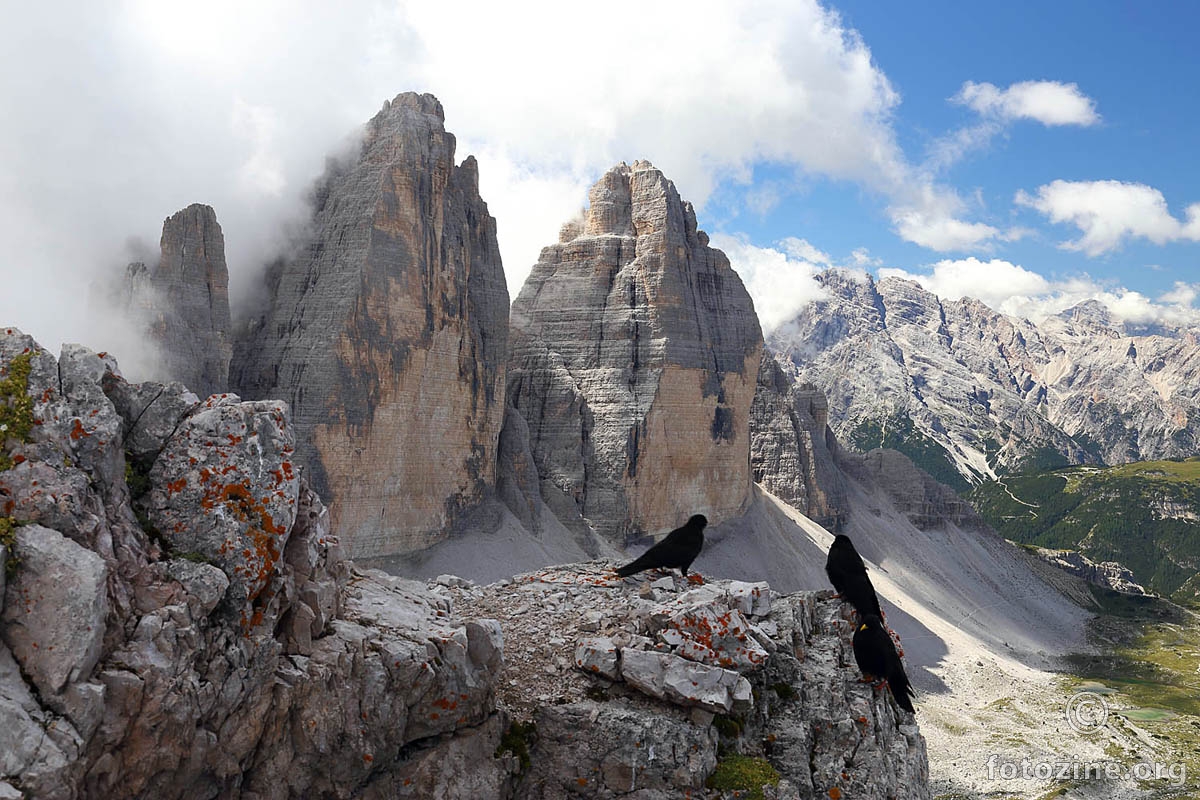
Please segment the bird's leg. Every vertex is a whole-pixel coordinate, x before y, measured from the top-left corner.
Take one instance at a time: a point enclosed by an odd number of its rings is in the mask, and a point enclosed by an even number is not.
[[[705,580],[701,574],[697,573],[693,573],[686,576],[688,583],[694,585],[705,585]]]

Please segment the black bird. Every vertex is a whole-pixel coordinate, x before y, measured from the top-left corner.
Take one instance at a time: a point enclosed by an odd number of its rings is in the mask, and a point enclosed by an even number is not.
[[[873,614],[882,618],[882,613],[876,593],[870,580],[864,563],[848,536],[838,533],[829,550],[826,566],[826,572],[833,587],[846,601],[850,602],[861,616]]]
[[[913,714],[914,710],[911,699],[915,694],[905,672],[891,635],[878,615],[866,614],[853,637],[853,647],[855,659],[865,679],[885,679],[899,707]]]
[[[691,517],[684,526],[673,530],[634,561],[615,570],[619,576],[626,577],[641,571],[654,568],[680,568],[683,576],[687,576],[689,567],[701,551],[704,540],[703,531],[707,523],[706,516],[696,514]]]

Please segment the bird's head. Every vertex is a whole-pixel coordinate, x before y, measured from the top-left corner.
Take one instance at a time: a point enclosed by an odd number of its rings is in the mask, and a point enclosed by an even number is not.
[[[704,528],[707,524],[707,518],[701,514],[695,514],[688,521],[688,526],[699,528]]]
[[[857,630],[862,631],[869,629],[883,629],[883,624],[881,618],[875,614],[868,614],[861,617],[860,627]]]

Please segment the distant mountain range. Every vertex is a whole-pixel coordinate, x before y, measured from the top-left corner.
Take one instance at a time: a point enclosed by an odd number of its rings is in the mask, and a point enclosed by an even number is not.
[[[1096,562],[1117,561],[1131,570],[1135,578],[1150,590],[1184,604],[1200,606],[1200,457],[1181,461],[1142,462],[1112,467],[1074,467],[1008,478],[1000,482],[988,482],[974,489],[968,497],[984,518],[1005,537],[1021,543],[1080,551],[1085,556]]]
[[[938,479],[961,490],[988,477],[1075,464],[1120,464],[1139,460],[1188,457],[1197,453],[1200,427],[1200,329],[1134,326],[1116,319],[1101,302],[1088,301],[1038,323],[1004,316],[975,299],[943,300],[910,280],[872,277],[832,268],[816,276],[827,294],[768,336],[767,345],[828,397],[830,423],[842,441],[864,451],[881,446],[899,449]]]

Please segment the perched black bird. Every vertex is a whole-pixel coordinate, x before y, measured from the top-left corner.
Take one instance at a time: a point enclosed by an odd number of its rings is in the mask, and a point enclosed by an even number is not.
[[[876,593],[870,580],[864,563],[848,536],[838,533],[829,551],[826,566],[826,572],[833,587],[845,600],[851,603],[861,616],[872,614],[883,617]]]
[[[885,679],[898,705],[909,713],[914,712],[911,698],[915,695],[907,677],[891,636],[880,617],[874,614],[866,614],[853,637],[853,648],[856,662],[866,679]]]
[[[654,568],[680,568],[685,578],[691,564],[701,551],[704,540],[703,531],[707,523],[706,516],[696,514],[691,517],[684,526],[673,530],[662,540],[654,545],[634,561],[615,570],[619,576],[626,577],[641,571]]]

